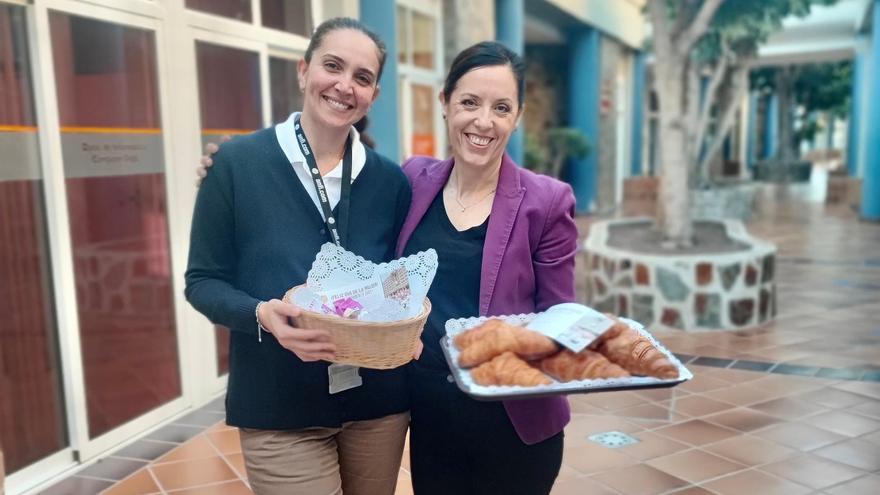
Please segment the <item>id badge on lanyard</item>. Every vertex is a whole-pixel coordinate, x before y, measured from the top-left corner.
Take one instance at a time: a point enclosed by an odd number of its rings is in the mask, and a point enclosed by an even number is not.
[[[298,115],[295,121],[294,128],[297,142],[305,158],[313,180],[327,229],[334,243],[342,247],[347,240],[352,166],[352,144],[350,136],[346,141],[344,157],[340,199],[337,207],[338,215],[334,217],[321,174],[306,137],[301,128]],[[332,363],[328,368],[328,375],[329,393],[334,394],[360,386],[364,382],[359,374],[359,368],[355,366]]]

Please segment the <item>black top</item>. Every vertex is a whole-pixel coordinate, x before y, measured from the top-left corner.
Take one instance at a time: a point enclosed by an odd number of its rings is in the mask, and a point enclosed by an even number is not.
[[[433,307],[421,337],[425,347],[421,358],[416,362],[418,366],[438,370],[449,370],[439,343],[445,332],[445,324],[448,319],[479,316],[479,295],[483,249],[488,226],[488,218],[482,224],[463,231],[456,230],[445,211],[442,191],[436,197],[413,233],[405,248],[404,255],[410,255],[433,247],[438,255],[438,267],[436,275],[427,295]]]
[[[264,334],[258,343],[255,310],[258,300],[280,299],[290,287],[304,283],[320,246],[331,241],[324,221],[277,142],[275,130],[270,128],[228,141],[214,157],[214,165],[198,191],[193,220],[185,293],[188,301],[211,321],[231,328],[230,368],[227,392],[227,422],[234,426],[268,429],[291,429],[315,426],[338,427],[342,422],[375,418],[408,410],[404,369],[384,371],[362,369],[363,385],[331,396],[328,391],[327,361],[304,363],[295,354],[281,347],[271,334]],[[367,148],[365,165],[351,187],[350,218],[346,248],[373,262],[393,260],[396,241],[411,200],[411,189],[405,176],[398,165]]]

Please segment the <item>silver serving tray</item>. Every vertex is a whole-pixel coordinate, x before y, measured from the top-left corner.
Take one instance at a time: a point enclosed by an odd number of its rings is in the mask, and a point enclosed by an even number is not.
[[[469,371],[458,367],[459,350],[452,343],[453,337],[490,319],[500,319],[513,325],[525,325],[538,315],[532,314],[454,319],[448,320],[445,325],[447,336],[441,340],[441,346],[455,382],[462,391],[475,399],[486,401],[524,399],[548,396],[659,388],[673,387],[693,378],[693,374],[667,349],[654,338],[641,324],[626,318],[619,319],[641,333],[647,338],[679,368],[679,377],[675,379],[661,379],[653,377],[632,377],[561,382],[554,381],[550,385],[532,387],[510,386],[485,386],[474,383]]]

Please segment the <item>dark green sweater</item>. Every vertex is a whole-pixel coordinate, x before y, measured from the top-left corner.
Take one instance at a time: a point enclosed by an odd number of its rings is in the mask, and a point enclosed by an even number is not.
[[[226,402],[229,425],[265,429],[290,429],[317,426],[339,426],[342,422],[375,418],[408,410],[403,369],[383,371],[362,369],[363,386],[332,395],[328,394],[327,362],[304,363],[293,353],[281,347],[272,335],[264,333],[259,343],[254,311],[259,300],[280,299],[289,288],[303,283],[321,244],[331,241],[322,218],[277,142],[274,128],[269,128],[225,143],[214,157],[214,165],[200,187],[194,211],[185,292],[188,301],[213,322],[231,328],[230,369]],[[345,248],[376,263],[393,259],[396,239],[411,202],[411,188],[399,166],[368,148],[365,166],[352,185],[349,229]]]

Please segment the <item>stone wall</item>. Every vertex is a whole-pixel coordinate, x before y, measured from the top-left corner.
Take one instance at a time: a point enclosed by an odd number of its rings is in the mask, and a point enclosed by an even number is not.
[[[729,237],[752,246],[748,250],[714,255],[662,255],[644,254],[612,248],[607,245],[609,225],[613,222],[651,222],[646,219],[626,219],[622,220],[599,222],[591,226],[589,236],[585,243],[588,277],[588,304],[598,310],[634,319],[647,327],[658,326],[689,331],[743,328],[760,324],[772,318],[776,314],[775,265],[776,246],[749,235],[740,221],[724,220]]]

